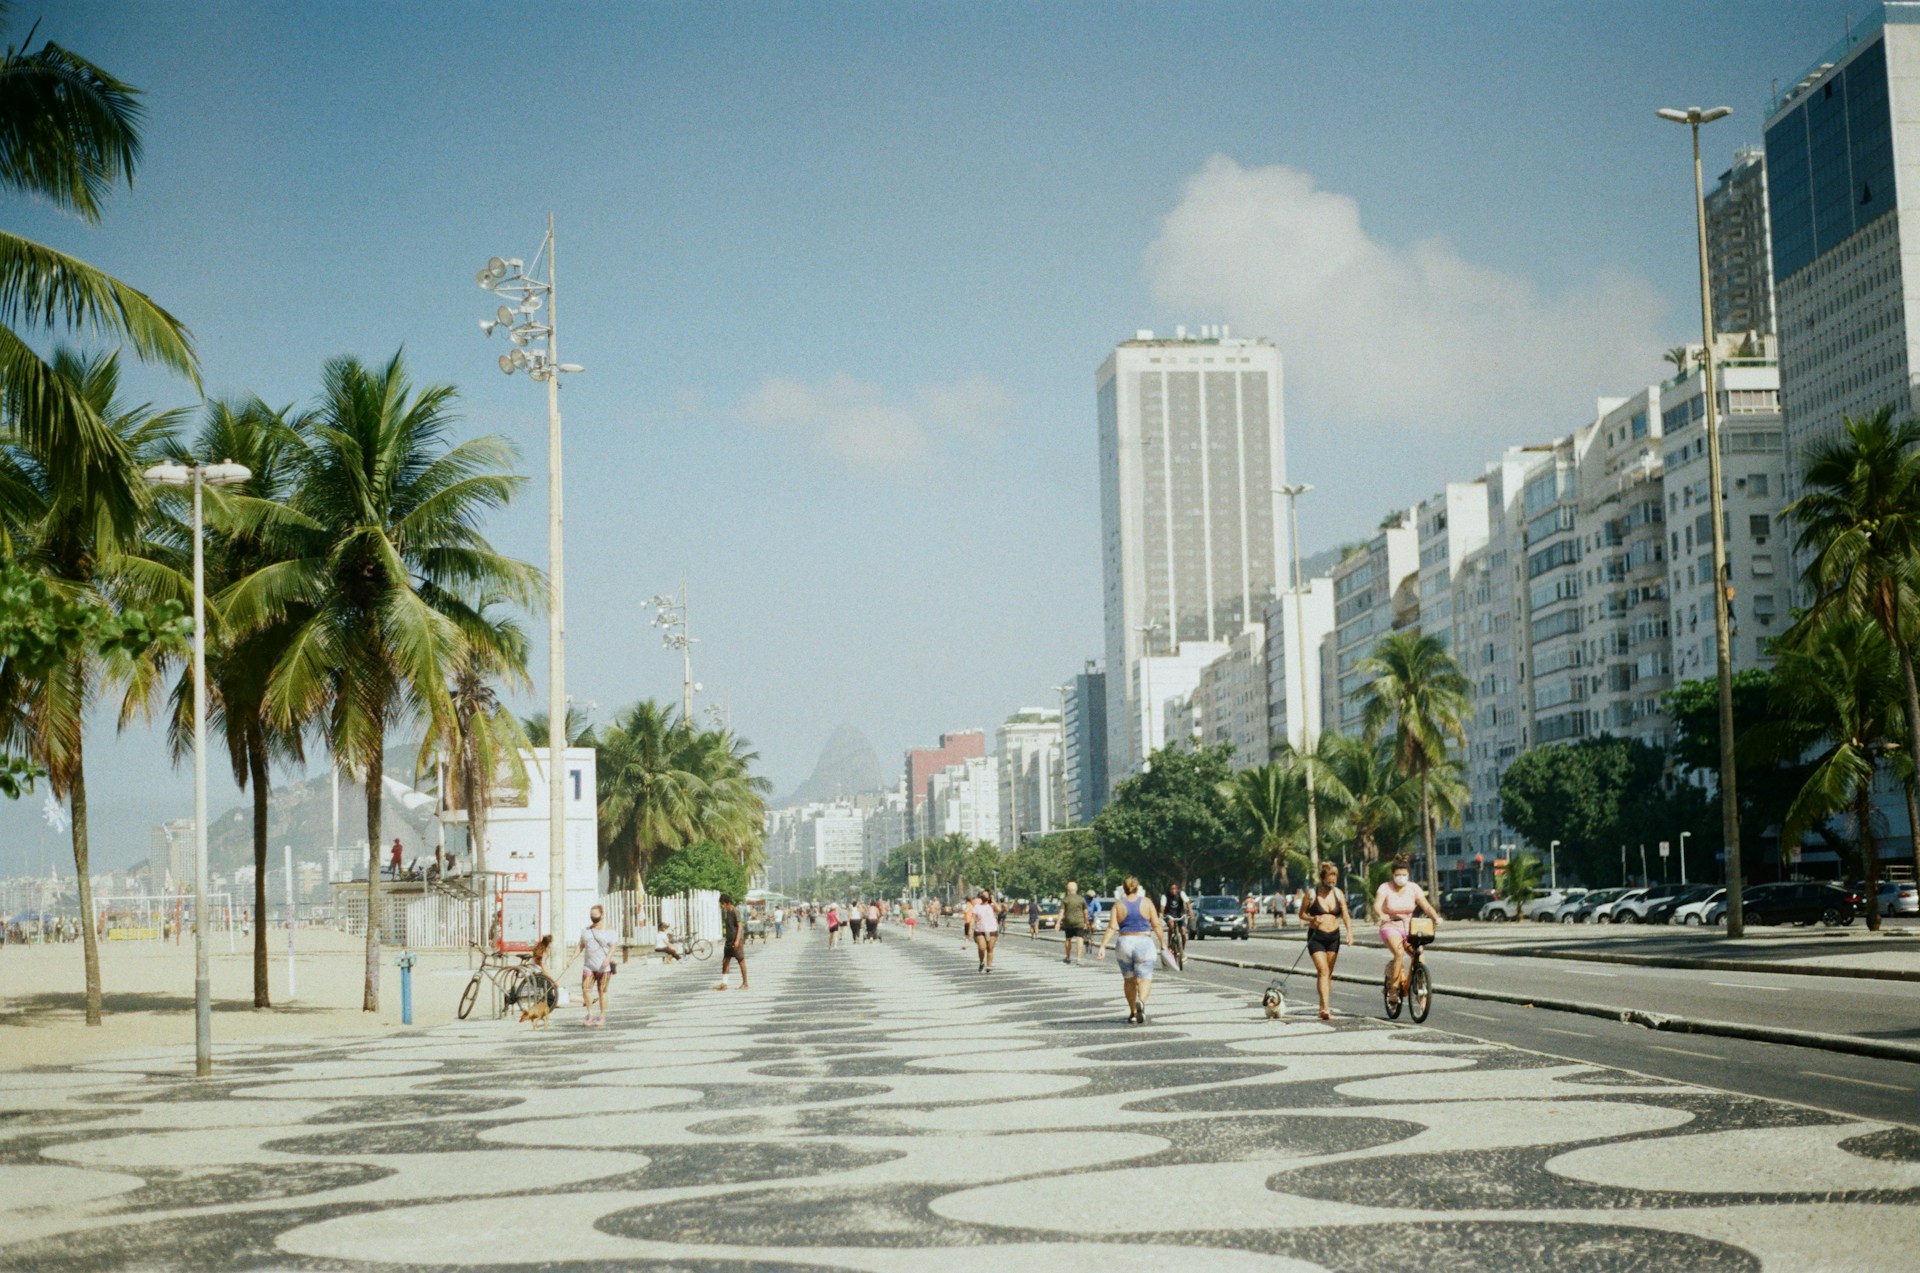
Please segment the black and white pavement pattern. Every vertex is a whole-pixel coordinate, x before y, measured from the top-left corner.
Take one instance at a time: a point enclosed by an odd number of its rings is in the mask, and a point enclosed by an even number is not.
[[[1096,1271],[1191,1262],[1210,1270],[1886,1270],[1920,1262],[1920,1132],[1364,1018],[1268,1020],[1246,991],[1162,972],[1144,1027],[1126,1024],[1112,965],[1062,967],[1055,946],[1011,941],[985,976],[951,930],[828,951],[819,932],[752,949],[753,990],[712,992],[712,966],[650,970],[621,980],[609,1029],[581,1029],[576,1008],[544,1033],[505,1020],[451,1024],[363,1044],[225,1048],[216,1078],[197,1082],[179,1054],[0,1076],[0,1270],[537,1269]]]

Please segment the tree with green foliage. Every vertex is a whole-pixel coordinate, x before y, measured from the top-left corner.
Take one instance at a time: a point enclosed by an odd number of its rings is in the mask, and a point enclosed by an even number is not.
[[[671,896],[699,889],[719,891],[739,900],[744,898],[748,886],[749,872],[726,849],[709,840],[699,840],[673,852],[649,871],[646,880],[648,894],[656,896]]]
[[[1385,744],[1331,733],[1323,735],[1316,750],[1324,759],[1317,771],[1316,794],[1324,816],[1332,814],[1325,823],[1332,841],[1345,844],[1352,856],[1364,865],[1378,861],[1383,854],[1397,853],[1405,827],[1413,820],[1408,781],[1394,766]]]
[[[1157,886],[1171,881],[1184,886],[1197,875],[1241,875],[1245,860],[1234,851],[1231,818],[1220,790],[1230,777],[1230,745],[1190,748],[1173,745],[1152,753],[1143,772],[1126,777],[1118,785],[1113,799],[1093,821],[1094,830],[1111,863]]]
[[[1516,758],[1502,777],[1500,790],[1502,819],[1536,848],[1558,839],[1561,871],[1591,884],[1614,879],[1620,875],[1618,854],[1621,844],[1644,841],[1648,833],[1648,811],[1667,809],[1663,794],[1664,757],[1659,750],[1641,741],[1605,735],[1576,742],[1534,748]]]
[[[1465,723],[1470,713],[1471,685],[1440,637],[1406,630],[1389,634],[1375,646],[1373,654],[1359,666],[1372,678],[1365,689],[1364,725],[1368,738],[1391,737],[1394,767],[1415,785],[1418,797],[1418,826],[1424,851],[1427,887],[1436,887],[1438,879],[1432,783],[1433,772],[1448,765],[1450,747],[1466,745]]]
[[[1840,435],[1811,444],[1804,459],[1803,494],[1785,513],[1801,527],[1796,547],[1810,556],[1803,580],[1816,594],[1808,616],[1820,621],[1836,613],[1870,618],[1890,644],[1902,675],[1902,746],[1909,757],[1920,757],[1920,678],[1916,674],[1915,645],[1920,642],[1920,423],[1910,418],[1895,421],[1892,406],[1884,406],[1867,418],[1843,417]],[[1906,783],[1908,818],[1916,868],[1920,870],[1920,817],[1910,777]],[[1877,877],[1878,859],[1870,867]]]
[[[1533,854],[1519,854],[1510,859],[1499,881],[1497,891],[1501,898],[1513,904],[1517,910],[1538,895],[1544,868],[1540,858]]]
[[[1220,790],[1249,858],[1263,864],[1270,879],[1285,876],[1288,857],[1300,856],[1307,843],[1307,795],[1302,768],[1278,760],[1237,772]]]
[[[1779,828],[1795,791],[1805,782],[1807,767],[1800,756],[1763,755],[1743,743],[1749,734],[1774,719],[1771,703],[1775,674],[1769,669],[1749,668],[1736,673],[1732,681],[1735,737],[1743,742],[1736,754],[1736,785],[1743,839],[1757,839],[1769,828]],[[1682,682],[1664,697],[1675,729],[1671,752],[1674,765],[1684,773],[1700,777],[1717,775],[1720,763],[1717,681],[1709,677]],[[1708,808],[1701,825],[1707,838],[1691,837],[1687,861],[1691,878],[1707,878],[1712,872],[1712,858],[1698,856],[1710,844],[1717,850],[1721,832],[1717,812]]]

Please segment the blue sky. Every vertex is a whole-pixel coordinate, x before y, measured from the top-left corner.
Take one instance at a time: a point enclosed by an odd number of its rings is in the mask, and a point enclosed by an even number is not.
[[[798,782],[840,720],[864,729],[890,769],[900,747],[1041,702],[1101,644],[1092,372],[1134,328],[1229,321],[1238,335],[1274,335],[1287,361],[1290,477],[1319,487],[1302,512],[1308,549],[1339,543],[1450,478],[1470,478],[1499,445],[1548,437],[1590,419],[1592,399],[1659,378],[1658,350],[1698,332],[1686,134],[1653,118],[1655,106],[1730,103],[1736,116],[1708,131],[1710,179],[1738,144],[1756,142],[1771,81],[1800,73],[1859,4],[549,5],[117,3],[18,9],[11,39],[29,22],[146,91],[146,155],[137,181],[93,228],[12,197],[10,225],[112,270],[179,314],[198,338],[208,392],[306,401],[329,355],[387,356],[403,343],[419,379],[460,385],[467,428],[516,438],[527,474],[544,473],[544,401],[536,386],[500,375],[475,323],[492,309],[471,278],[488,254],[531,256],[549,209],[558,216],[562,355],[587,367],[566,389],[571,689],[606,715],[641,696],[677,696],[679,665],[648,626],[644,598],[690,578],[702,698],[727,705],[782,790]],[[111,866],[143,853],[147,822],[191,810],[189,783],[139,734],[96,748],[97,853]],[[503,548],[544,563],[545,503],[539,485],[492,529]],[[49,836],[31,803],[0,813],[0,868],[37,859]],[[169,406],[193,400],[183,383],[143,372],[133,391]]]

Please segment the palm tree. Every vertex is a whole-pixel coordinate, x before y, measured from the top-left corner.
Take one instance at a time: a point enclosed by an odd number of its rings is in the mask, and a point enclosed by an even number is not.
[[[163,549],[122,535],[108,492],[122,485],[150,508],[139,468],[157,457],[183,414],[118,403],[118,361],[114,354],[86,360],[63,349],[50,365],[107,431],[113,443],[81,461],[65,453],[57,435],[24,427],[21,412],[9,409],[0,436],[0,504],[14,556],[28,570],[46,579],[58,595],[111,608],[168,592],[169,573],[149,560]],[[128,670],[110,667],[97,650],[82,645],[71,657],[36,675],[9,675],[0,687],[0,726],[9,750],[22,751],[46,772],[53,796],[70,800],[72,843],[82,916],[87,1025],[100,1025],[102,1010],[98,952],[93,924],[84,739],[86,715],[108,673]]]
[[[1420,829],[1425,856],[1427,887],[1437,887],[1438,880],[1431,793],[1431,772],[1447,763],[1449,743],[1465,744],[1465,721],[1469,714],[1471,685],[1439,637],[1411,632],[1397,632],[1382,639],[1361,666],[1373,678],[1366,688],[1365,728],[1369,737],[1378,737],[1391,727],[1394,767],[1418,785]]]
[[[1694,361],[1693,352],[1688,346],[1671,347],[1663,356],[1663,360],[1675,366],[1677,375],[1684,375],[1688,371],[1690,363]]]
[[[643,878],[658,858],[694,840],[697,834],[700,776],[686,767],[689,760],[674,711],[650,700],[638,703],[607,726],[598,740],[597,777],[602,853],[613,880],[630,887]]]
[[[1318,797],[1333,814],[1333,829],[1338,837],[1345,839],[1363,863],[1371,863],[1379,857],[1383,843],[1396,843],[1408,813],[1408,781],[1395,768],[1387,748],[1380,743],[1328,733],[1318,751],[1324,751],[1326,759],[1317,788]]]
[[[1840,437],[1810,446],[1805,458],[1804,495],[1785,510],[1800,525],[1798,548],[1811,555],[1805,578],[1817,595],[1809,615],[1823,618],[1832,613],[1863,615],[1879,626],[1897,658],[1904,689],[1904,743],[1910,756],[1920,757],[1920,685],[1915,671],[1916,569],[1920,564],[1920,439],[1920,424],[1910,419],[1894,422],[1892,407],[1884,407],[1865,419],[1845,417]],[[1920,826],[1913,826],[1913,802],[1909,799],[1910,831],[1915,833],[1915,863],[1920,866]]]
[[[224,622],[222,600],[242,580],[280,559],[284,546],[268,525],[246,515],[232,499],[233,488],[207,491],[209,540],[205,555],[209,626],[207,653],[209,720],[225,739],[236,785],[252,794],[254,869],[253,1001],[256,1008],[269,1008],[266,881],[269,849],[270,767],[274,761],[303,763],[306,721],[276,722],[265,708],[268,681],[304,611],[293,611],[272,622],[241,631]],[[178,458],[203,464],[231,460],[247,466],[252,476],[237,492],[256,505],[276,505],[292,496],[300,445],[297,423],[289,423],[288,409],[276,410],[257,400],[243,403],[212,402],[191,448],[183,448]],[[187,665],[173,688],[169,743],[176,763],[191,753],[194,739],[191,665]],[[170,525],[174,567],[185,574],[191,556],[190,527],[175,519]],[[158,674],[159,660],[147,660],[142,667],[144,681]],[[144,683],[136,688],[143,696],[151,687]]]
[[[702,779],[697,806],[698,838],[710,840],[723,848],[751,872],[764,865],[764,833],[767,795],[773,790],[769,780],[752,772],[752,764],[760,758],[745,740],[725,729],[695,732],[688,741],[693,757],[689,767]]]
[[[500,699],[495,684],[503,679],[526,689],[532,686],[526,670],[526,635],[512,619],[493,620],[496,631],[488,642],[464,642],[455,657],[447,692],[451,710],[442,733],[429,732],[422,746],[423,763],[433,751],[446,757],[448,794],[465,810],[473,875],[480,878],[486,874],[486,830],[488,795],[505,767],[512,782],[523,785],[527,781],[522,751],[533,746],[521,724]],[[483,617],[499,602],[498,598],[485,599],[478,608]]]
[[[1289,855],[1296,854],[1306,835],[1306,792],[1303,769],[1278,759],[1268,764],[1240,771],[1230,781],[1221,785],[1221,794],[1229,809],[1247,829],[1252,846],[1275,879],[1283,875]]]
[[[1748,747],[1798,757],[1819,746],[1806,780],[1788,808],[1781,830],[1782,846],[1790,846],[1832,814],[1851,810],[1865,876],[1869,927],[1878,931],[1879,854],[1872,826],[1872,787],[1880,762],[1890,749],[1890,739],[1905,735],[1907,722],[1901,703],[1899,658],[1876,621],[1861,615],[1834,614],[1819,620],[1808,618],[1783,642],[1775,670],[1771,699],[1777,718],[1749,735]]]
[[[0,393],[4,393],[11,434],[38,455],[49,483],[108,516],[117,537],[130,538],[148,501],[137,467],[127,465],[123,441],[81,384],[64,375],[29,344],[29,335],[66,328],[125,342],[140,359],[172,368],[199,383],[191,338],[183,325],[141,292],[78,259],[9,232],[0,231]],[[95,225],[110,189],[123,182],[131,186],[141,150],[139,91],[63,47],[47,42],[33,49],[29,38],[0,54],[0,186],[41,198]]]
[[[1518,916],[1518,910],[1538,894],[1542,871],[1542,864],[1537,854],[1516,855],[1507,865],[1501,877],[1498,892],[1502,898],[1514,904]]]
[[[243,632],[291,618],[295,626],[269,676],[268,716],[285,729],[309,720],[320,720],[333,757],[362,779],[367,793],[368,883],[364,1010],[378,1009],[379,937],[378,907],[385,745],[393,728],[423,714],[432,729],[444,732],[453,710],[447,690],[448,674],[464,644],[486,644],[498,635],[480,609],[481,600],[498,595],[529,605],[544,594],[536,569],[496,552],[477,528],[482,514],[505,505],[523,480],[505,471],[515,455],[505,438],[486,437],[450,443],[452,386],[413,387],[399,353],[377,368],[345,356],[326,363],[321,400],[302,431],[294,496],[282,505],[237,496],[238,513],[269,525],[286,542],[285,556],[232,587],[225,598],[228,620]]]
[[[567,746],[596,746],[596,728],[585,711],[569,702],[566,713]],[[520,725],[530,747],[548,747],[550,739],[550,722],[548,712],[537,712],[521,720]]]

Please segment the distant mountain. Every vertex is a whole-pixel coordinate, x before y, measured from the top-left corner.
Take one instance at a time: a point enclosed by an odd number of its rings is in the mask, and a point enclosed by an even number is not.
[[[269,856],[277,870],[283,846],[292,845],[296,861],[323,862],[333,834],[328,776],[323,768],[317,776],[272,789],[269,805]],[[409,860],[416,855],[430,856],[438,834],[430,801],[402,798],[411,780],[417,745],[389,749],[386,759],[387,787],[382,809],[382,837],[387,844],[398,835]],[[214,870],[227,871],[253,862],[251,793],[239,804],[212,818],[209,824],[209,861]],[[340,786],[339,846],[365,845],[366,804],[364,787],[343,777]],[[448,843],[458,851],[465,845],[457,828]],[[430,785],[431,774],[421,780]]]
[[[785,798],[777,802],[776,807],[791,807],[817,801],[826,801],[884,790],[886,786],[876,753],[867,738],[851,724],[841,723],[829,738],[810,777]]]

